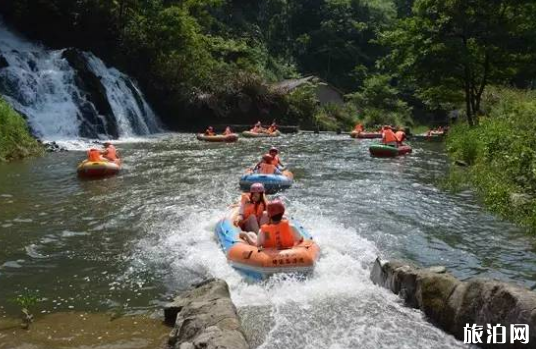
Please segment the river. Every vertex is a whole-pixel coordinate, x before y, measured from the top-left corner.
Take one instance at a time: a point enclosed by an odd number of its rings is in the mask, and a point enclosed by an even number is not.
[[[250,341],[261,348],[458,348],[464,345],[429,324],[420,312],[404,307],[394,295],[373,285],[369,280],[370,265],[378,255],[384,258],[403,258],[424,266],[443,265],[458,277],[486,276],[512,281],[533,289],[536,285],[536,256],[534,244],[520,229],[487,213],[469,192],[454,194],[441,190],[438,185],[449,167],[441,144],[414,143],[414,154],[398,159],[374,159],[367,154],[369,141],[351,139],[346,135],[304,133],[273,139],[241,139],[237,144],[215,144],[198,142],[191,134],[165,134],[133,142],[118,142],[125,166],[120,175],[103,180],[79,180],[74,168],[85,155],[80,151],[50,154],[38,159],[0,165],[0,316],[15,316],[18,308],[7,300],[27,289],[43,298],[36,308],[43,314],[69,311],[139,313],[154,312],[176,292],[208,277],[223,278],[228,282]],[[213,234],[214,224],[238,197],[238,177],[273,144],[282,150],[282,159],[295,174],[295,187],[278,195],[287,202],[291,216],[302,223],[314,236],[323,253],[314,274],[306,280],[275,278],[263,283],[250,283],[228,266]]]

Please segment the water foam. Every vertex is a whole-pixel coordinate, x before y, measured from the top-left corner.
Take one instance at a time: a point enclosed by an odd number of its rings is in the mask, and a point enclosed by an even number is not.
[[[441,346],[445,348],[461,347],[459,342],[427,323],[420,312],[404,307],[394,295],[373,285],[369,279],[370,265],[379,252],[375,244],[363,237],[368,226],[345,227],[328,217],[324,217],[315,209],[296,202],[291,208],[299,219],[312,234],[321,247],[321,257],[313,274],[306,279],[278,276],[259,283],[249,281],[229,266],[214,236],[213,230],[218,218],[224,215],[225,210],[207,210],[200,207],[166,216],[175,221],[152,227],[153,236],[143,240],[138,250],[145,255],[144,260],[158,260],[171,267],[172,273],[168,283],[171,292],[178,285],[196,282],[208,277],[225,279],[229,285],[232,299],[239,310],[247,336],[253,347],[268,348],[394,348],[425,348]]]

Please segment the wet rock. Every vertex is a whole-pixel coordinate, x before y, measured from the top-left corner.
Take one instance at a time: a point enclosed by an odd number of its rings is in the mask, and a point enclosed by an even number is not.
[[[215,349],[245,349],[250,347],[245,339],[235,307],[231,300],[227,284],[221,280],[212,279],[196,286],[192,290],[186,291],[165,307],[164,312],[166,323],[175,326],[170,334],[168,342],[169,348],[180,349],[196,349],[200,348]]]
[[[64,152],[68,151],[67,149],[57,144],[57,143],[53,141],[51,142],[42,143],[44,147],[46,152]]]
[[[429,318],[437,322],[443,327],[449,327],[449,323],[452,318],[444,315],[450,312],[446,309],[449,298],[453,292],[459,285],[461,282],[448,274],[437,274],[424,271],[422,272],[418,272],[417,284],[417,288],[415,297],[417,301],[417,308],[421,309]]]
[[[535,347],[536,339],[536,293],[518,286],[494,280],[474,279],[462,282],[444,271],[445,267],[434,267],[426,269],[421,269],[407,263],[396,261],[388,262],[382,261],[378,258],[375,262],[371,274],[371,279],[374,283],[389,289],[404,299],[407,305],[421,309],[431,321],[447,332],[453,334],[457,339],[464,340],[464,326],[476,324],[484,327],[484,339],[488,338],[486,332],[488,323],[493,326],[499,324],[506,327],[506,335],[507,343],[500,346],[502,348],[522,348]],[[525,324],[529,326],[529,345],[523,345],[518,341],[511,343],[510,326],[515,324]],[[499,346],[485,343],[481,347],[495,348]]]
[[[0,69],[5,68],[9,66],[9,64],[6,58],[1,54],[0,55]]]
[[[466,162],[462,160],[457,160],[456,159],[455,164],[462,167],[466,167],[470,165]]]
[[[86,57],[82,51],[75,49],[66,49],[62,55],[76,72],[75,83],[80,91],[80,96],[75,96],[75,100],[79,102],[81,113],[82,125],[94,125],[91,129],[81,130],[81,134],[87,137],[96,138],[101,130],[105,130],[106,134],[115,139],[119,137],[118,125],[108,98],[105,87],[98,76],[92,71]],[[87,106],[88,102],[93,104],[94,108]]]

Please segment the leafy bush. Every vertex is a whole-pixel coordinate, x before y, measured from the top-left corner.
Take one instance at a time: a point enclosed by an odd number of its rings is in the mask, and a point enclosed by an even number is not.
[[[311,83],[307,83],[287,94],[285,98],[288,105],[288,117],[295,121],[301,125],[306,125],[310,126],[319,107],[319,101],[316,94],[316,88],[314,84]]]
[[[447,138],[447,149],[451,157],[456,160],[462,160],[471,166],[467,180],[472,183],[488,208],[495,212],[527,225],[536,231],[536,211],[534,207],[536,203],[536,101],[534,91],[524,91],[492,88],[484,98],[484,105],[487,115],[480,118],[478,127],[470,127],[464,124],[459,124],[452,127]]]
[[[0,161],[7,161],[41,154],[43,150],[39,143],[30,135],[25,120],[17,113],[0,97]]]

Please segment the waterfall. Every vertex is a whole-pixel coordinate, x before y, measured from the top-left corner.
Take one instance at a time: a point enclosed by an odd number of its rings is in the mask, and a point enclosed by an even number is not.
[[[0,94],[18,111],[25,116],[32,131],[37,137],[46,140],[64,140],[82,138],[116,138],[150,134],[160,131],[159,121],[135,82],[125,74],[114,68],[107,67],[102,60],[90,53],[73,49],[53,50],[31,43],[18,35],[10,31],[0,21]]]

